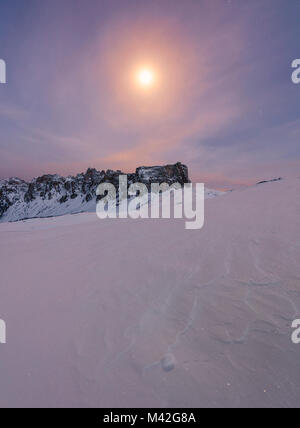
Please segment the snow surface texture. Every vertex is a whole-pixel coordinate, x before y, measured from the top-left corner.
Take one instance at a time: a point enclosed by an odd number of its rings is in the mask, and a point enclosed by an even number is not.
[[[206,223],[201,231],[185,231],[184,220],[100,220],[92,213],[0,224],[0,317],[7,322],[7,344],[0,346],[0,405],[4,406],[169,407],[298,407],[300,392],[300,346],[291,342],[291,321],[300,317],[300,179],[296,177],[233,192],[206,201]]]

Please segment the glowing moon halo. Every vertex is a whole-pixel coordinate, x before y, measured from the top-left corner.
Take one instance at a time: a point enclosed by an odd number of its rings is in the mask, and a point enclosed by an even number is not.
[[[154,73],[149,69],[142,69],[138,72],[137,77],[137,78],[139,85],[146,88],[152,86],[154,82]]]

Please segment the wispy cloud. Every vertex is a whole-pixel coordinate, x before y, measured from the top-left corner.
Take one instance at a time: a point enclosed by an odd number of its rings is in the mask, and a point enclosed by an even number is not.
[[[75,173],[89,166],[132,170],[141,164],[167,163],[179,160],[188,164],[193,178],[204,176],[212,182],[223,181],[241,183],[255,178],[262,165],[276,164],[280,159],[284,163],[300,157],[298,113],[299,109],[299,88],[290,83],[290,63],[297,51],[298,28],[288,23],[295,22],[300,3],[292,0],[287,3],[280,0],[259,2],[208,0],[199,1],[163,0],[156,2],[125,0],[80,2],[71,18],[69,12],[70,1],[53,0],[51,6],[27,5],[36,20],[34,25],[21,15],[16,23],[17,31],[9,40],[8,60],[12,74],[0,106],[0,147],[5,154],[0,159],[0,174],[32,176],[42,172]],[[137,65],[147,61],[158,71],[158,85],[151,95],[144,97],[132,84],[132,71]],[[6,19],[16,20],[13,9],[6,5]],[[25,33],[27,37],[19,50],[19,36]],[[8,27],[1,26],[1,33],[4,37]]]

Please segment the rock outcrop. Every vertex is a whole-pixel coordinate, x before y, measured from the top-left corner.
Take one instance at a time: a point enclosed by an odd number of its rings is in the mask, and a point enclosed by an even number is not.
[[[16,178],[12,178],[4,180],[0,180],[0,222],[7,221],[16,221],[29,218],[54,216],[59,215],[76,213],[95,210],[96,202],[96,190],[99,184],[106,182],[112,183],[118,189],[119,181],[119,175],[123,174],[127,176],[128,182],[128,186],[135,182],[141,182],[150,187],[151,183],[167,183],[171,185],[176,182],[183,184],[189,182],[188,172],[188,168],[179,162],[173,165],[146,167],[141,167],[137,168],[135,173],[126,174],[119,170],[116,171],[110,170],[100,172],[95,169],[89,168],[85,173],[81,173],[75,176],[64,177],[59,175],[46,175],[36,178],[29,182]]]

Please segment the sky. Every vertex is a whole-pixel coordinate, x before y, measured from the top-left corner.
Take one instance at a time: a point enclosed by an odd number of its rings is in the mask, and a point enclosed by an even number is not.
[[[236,187],[280,175],[282,171],[298,168],[300,161],[300,86],[291,83],[292,61],[300,56],[299,38],[300,0],[25,0],[0,0],[0,59],[5,60],[7,68],[7,84],[0,84],[0,178],[15,176],[28,180],[45,173],[76,174],[92,167],[99,169],[119,169],[125,172],[134,171],[137,166],[167,164],[180,161],[188,166],[191,178],[219,188]],[[133,78],[141,67],[147,66],[155,75],[154,86],[144,91]]]

